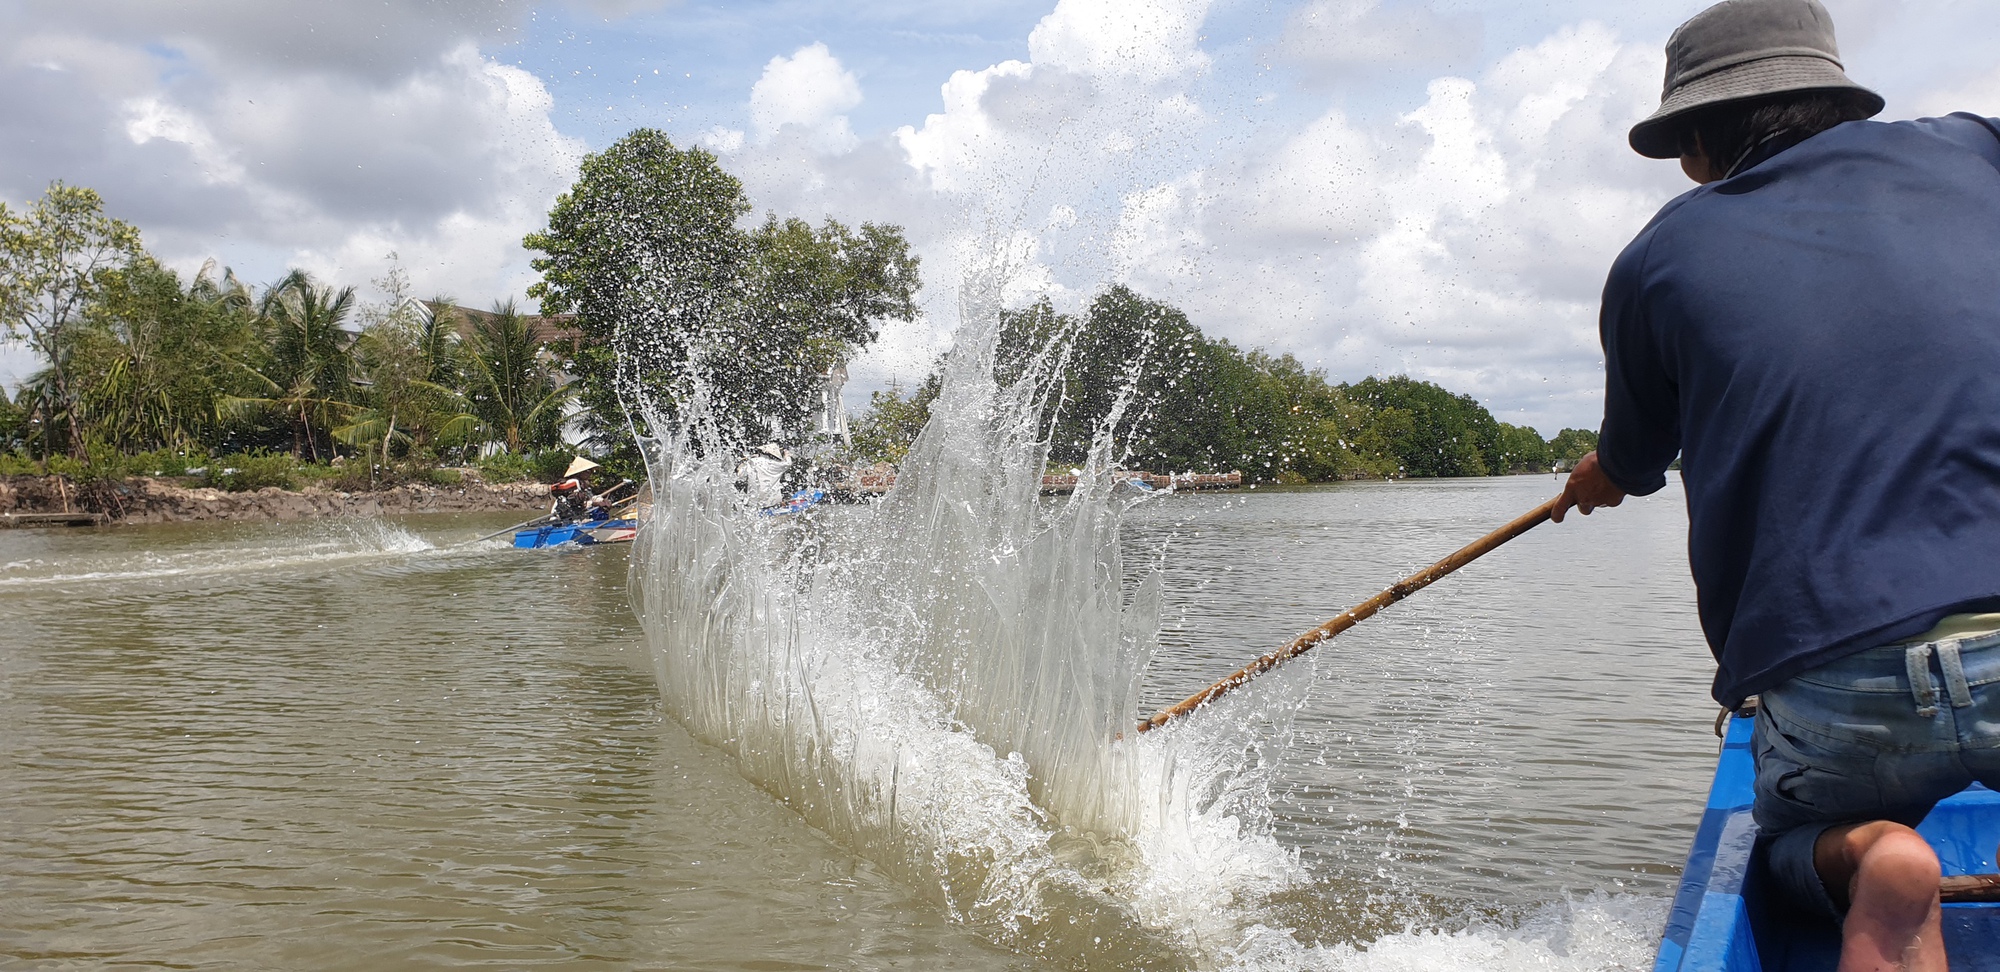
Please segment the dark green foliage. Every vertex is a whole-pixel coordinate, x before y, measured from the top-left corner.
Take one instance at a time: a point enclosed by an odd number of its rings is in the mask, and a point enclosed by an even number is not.
[[[799,219],[780,221],[774,215],[750,235],[741,293],[734,305],[734,314],[703,336],[702,372],[724,439],[740,447],[758,439],[799,439],[819,405],[826,374],[878,338],[878,321],[913,319],[917,264],[898,228],[864,224],[858,234],[831,219],[817,230]]]
[[[30,426],[27,411],[12,399],[4,386],[0,386],[0,455],[27,447]]]
[[[279,416],[292,434],[291,452],[317,460],[335,455],[334,428],[349,419],[356,409],[352,378],[357,367],[353,354],[355,334],[343,327],[356,305],[354,287],[336,288],[315,283],[304,271],[295,270],[265,292],[258,309],[268,351],[260,367],[250,369],[258,391],[225,401],[224,409],[233,418],[247,418],[258,413]]]
[[[1585,455],[1597,448],[1598,434],[1594,431],[1566,428],[1558,433],[1550,443],[1552,463],[1563,469],[1571,469]]]
[[[1494,472],[1505,473],[1549,472],[1553,465],[1553,454],[1550,446],[1535,429],[1500,423],[1496,453],[1488,460]]]
[[[1399,465],[1398,475],[1414,477],[1480,476],[1496,471],[1488,461],[1489,454],[1497,457],[1500,427],[1487,410],[1469,396],[1456,395],[1436,385],[1402,376],[1385,378],[1369,378],[1345,387],[1350,398],[1379,418],[1360,432],[1368,437],[1370,458],[1385,459],[1393,457]]]
[[[701,149],[678,149],[658,130],[640,129],[584,160],[579,181],[555,203],[546,231],[528,236],[523,245],[546,254],[532,262],[543,278],[530,291],[547,313],[574,312],[581,345],[566,365],[581,380],[581,397],[599,440],[631,448],[622,428],[628,414],[645,407],[668,422],[680,422],[699,389],[708,404],[709,436],[726,449],[772,438],[800,438],[827,370],[873,342],[880,319],[913,317],[917,264],[898,228],[864,224],[857,233],[831,220],[818,230],[801,221],[772,218],[753,232],[738,230],[736,220],[750,209],[740,184]]]
[[[58,450],[80,459],[88,445],[76,353],[90,310],[105,285],[107,275],[143,257],[137,229],[105,214],[101,197],[89,188],[67,186],[58,180],[26,212],[18,213],[0,202],[0,328],[7,337],[20,338],[46,365],[30,382],[35,391],[27,409],[40,419],[34,442],[44,457]]]
[[[934,372],[906,399],[897,388],[871,393],[869,408],[851,428],[852,457],[863,464],[887,463],[898,464],[902,462],[915,439],[929,419],[931,405],[941,389],[942,376]]]
[[[574,313],[574,328],[583,338],[566,368],[580,379],[580,394],[595,436],[621,442],[627,404],[636,405],[649,389],[670,420],[691,391],[692,341],[705,330],[719,323],[742,275],[749,245],[734,223],[750,209],[739,182],[722,170],[713,156],[698,149],[680,150],[660,131],[640,128],[582,162],[580,178],[550,211],[547,231],[528,235],[523,246],[545,254],[531,262],[543,278],[528,290],[547,314]]]
[[[1180,311],[1118,285],[1095,300],[1081,317],[1058,314],[1046,301],[1003,315],[998,360],[1001,380],[1017,379],[1038,362],[1053,374],[1046,409],[1051,463],[1080,465],[1100,428],[1112,428],[1115,463],[1158,471],[1241,471],[1254,480],[1294,482],[1401,476],[1466,476],[1549,470],[1556,456],[1535,430],[1497,422],[1476,400],[1409,377],[1370,378],[1351,385],[1336,385],[1292,356],[1240,350],[1226,341],[1207,339]],[[871,414],[888,414],[895,402],[878,402]]]
[[[535,453],[531,457],[531,466],[534,478],[540,482],[555,483],[560,481],[566,468],[574,457],[568,449],[546,449]],[[630,476],[630,474],[619,469],[609,462],[604,464],[611,473]]]
[[[483,480],[492,483],[516,482],[534,477],[535,469],[529,456],[508,452],[499,452],[479,458],[475,463]]]
[[[512,299],[495,303],[492,314],[476,320],[465,350],[467,396],[474,412],[493,437],[504,443],[509,452],[552,447],[559,441],[564,409],[574,395],[574,389],[561,381],[552,358],[534,338]]]

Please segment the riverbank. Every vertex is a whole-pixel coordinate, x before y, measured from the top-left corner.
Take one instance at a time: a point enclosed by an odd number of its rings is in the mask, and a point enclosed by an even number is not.
[[[272,487],[243,491],[187,486],[165,478],[133,477],[120,482],[80,484],[60,476],[0,476],[0,514],[102,513],[112,522],[149,523],[200,521],[292,521],[332,517],[444,512],[540,511],[547,505],[547,486],[532,482],[490,484],[470,480],[454,485],[408,484],[383,489],[352,492],[314,488],[289,490]]]

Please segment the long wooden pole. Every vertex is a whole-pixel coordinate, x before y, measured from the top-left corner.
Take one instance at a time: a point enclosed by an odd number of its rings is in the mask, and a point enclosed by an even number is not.
[[[1146,732],[1193,711],[1284,662],[1306,652],[1509,541],[1549,519],[1556,499],[1551,499],[1509,523],[1392,586],[1280,648],[1261,656],[1205,689],[1139,723],[1137,731]]]

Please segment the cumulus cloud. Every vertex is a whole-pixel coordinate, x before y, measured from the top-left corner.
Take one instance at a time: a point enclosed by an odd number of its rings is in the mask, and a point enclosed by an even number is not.
[[[256,43],[250,28],[220,15],[221,4],[188,4],[185,20],[172,23],[152,5],[85,1],[71,6],[108,20],[87,32],[73,25],[74,15],[52,11],[34,29],[11,34],[0,45],[0,135],[13,148],[0,159],[0,197],[25,203],[54,178],[99,189],[113,214],[139,225],[152,252],[186,271],[213,257],[260,281],[296,265],[345,283],[362,283],[380,274],[387,253],[397,251],[420,289],[480,300],[523,292],[532,278],[519,239],[539,225],[553,198],[571,182],[583,146],[554,129],[551,93],[535,75],[485,56],[468,37],[507,21],[475,3],[449,12],[386,6],[364,18],[328,10],[316,53],[296,63],[244,55]],[[369,30],[426,26],[430,50],[418,57],[416,41],[388,40],[375,60],[334,54]],[[277,15],[246,11],[251,27]]]
[[[790,56],[772,57],[750,92],[749,115],[760,138],[767,140],[788,126],[796,126],[810,133],[814,140],[833,152],[851,148],[855,141],[845,113],[862,104],[863,96],[857,77],[841,65],[824,43],[815,43],[801,48]]]
[[[861,80],[823,43],[748,66],[756,82],[725,96],[740,118],[708,116],[678,137],[723,155],[761,212],[901,224],[924,261],[924,317],[887,328],[878,351],[853,369],[858,388],[919,377],[956,326],[956,284],[974,267],[997,262],[1011,269],[1010,302],[1046,296],[1071,309],[1115,281],[1182,306],[1209,334],[1294,353],[1343,379],[1400,371],[1473,393],[1507,420],[1554,428],[1594,423],[1602,381],[1593,318],[1607,264],[1653,212],[1686,185],[1671,165],[1640,160],[1624,146],[1624,128],[1655,104],[1669,10],[1586,8],[1609,26],[1536,6],[1481,8],[1508,40],[1496,45],[1482,20],[1438,0],[1303,0],[1271,10],[1193,0],[1058,0],[1026,36],[1026,56],[942,77],[935,110],[886,133],[855,132]],[[419,286],[478,299],[520,291],[530,277],[518,241],[572,177],[582,145],[555,130],[549,87],[491,54],[519,25],[517,5],[492,2],[244,9],[215,0],[166,7],[129,0],[23,1],[0,12],[0,197],[25,201],[54,176],[97,187],[167,255],[191,262],[217,251],[263,274],[293,262],[355,282],[374,275],[391,248],[413,266]],[[1990,32],[1991,12],[1930,0],[1912,17],[1884,0],[1841,0],[1843,39],[1896,106],[2000,114],[2000,77],[1982,51],[1945,58],[1903,56],[1939,32],[1907,26],[1951,14],[1953,51]],[[860,65],[882,53],[842,49]]]
[[[1476,394],[1508,420],[1552,428],[1589,421],[1601,382],[1594,329],[1596,297],[1610,259],[1661,203],[1680,189],[1676,174],[1632,156],[1623,147],[1622,128],[1645,110],[1659,65],[1657,55],[1626,44],[1603,25],[1582,24],[1511,53],[1477,79],[1446,77],[1430,81],[1422,101],[1385,124],[1362,125],[1334,107],[1279,143],[1212,166],[1207,190],[1143,233],[1145,239],[1177,241],[1174,250],[1131,263],[1125,276],[1140,289],[1171,296],[1202,320],[1242,340],[1290,349],[1342,377],[1400,371]],[[1134,216],[1150,202],[1134,196]]]
[[[1061,0],[1053,11],[1036,25],[1028,37],[1031,60],[1040,66],[1102,77],[1127,76],[1154,82],[1201,70],[1209,64],[1209,57],[1196,46],[1210,3],[1206,0],[1152,0],[1143,3],[1120,0]]]

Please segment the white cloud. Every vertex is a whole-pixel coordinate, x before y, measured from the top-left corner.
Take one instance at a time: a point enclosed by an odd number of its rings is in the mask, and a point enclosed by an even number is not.
[[[956,325],[956,284],[966,269],[998,259],[1013,269],[1010,301],[1046,294],[1072,309],[1113,281],[1180,305],[1209,334],[1296,353],[1343,378],[1400,370],[1479,396],[1507,420],[1553,427],[1594,423],[1601,378],[1593,320],[1607,264],[1659,205],[1686,186],[1671,165],[1640,160],[1624,146],[1624,128],[1657,103],[1661,40],[1684,10],[1582,4],[1466,6],[1441,0],[1296,0],[1270,8],[1196,0],[1058,0],[1026,36],[1026,56],[943,77],[935,110],[884,135],[859,134],[862,83],[823,43],[747,66],[756,83],[726,96],[741,120],[699,112],[678,137],[724,155],[760,212],[901,224],[924,260],[924,317],[886,328],[880,350],[854,369],[857,387],[920,373]],[[354,283],[378,274],[383,253],[399,251],[422,290],[448,289],[474,301],[520,291],[531,277],[517,242],[570,180],[583,146],[556,131],[549,85],[492,55],[526,17],[498,0],[439,6],[397,0],[381,10],[196,1],[169,8],[136,0],[26,0],[1,14],[0,78],[0,195],[23,201],[54,176],[104,190],[114,212],[143,226],[150,245],[187,266],[215,253],[261,280],[293,261]],[[1836,7],[1851,62],[1898,105],[2000,114],[2000,76],[1977,43],[1993,13],[1947,0],[1842,0]],[[896,52],[855,43],[849,62],[876,66]]]
[[[829,151],[849,150],[855,142],[845,113],[862,104],[863,95],[857,78],[834,57],[824,43],[816,43],[798,49],[791,57],[772,57],[750,92],[749,111],[752,123],[762,140],[768,140],[786,126],[797,126],[812,133],[815,141]]]
[[[1060,0],[1054,10],[1036,25],[1028,37],[1031,59],[1036,65],[1104,77],[1127,76],[1151,83],[1199,71],[1209,66],[1208,56],[1198,48],[1200,30],[1210,5],[1207,0]]]
[[[718,125],[698,137],[702,145],[712,152],[723,155],[734,154],[743,148],[746,138],[746,133],[739,129],[733,129]]]
[[[380,273],[385,253],[399,251],[420,290],[452,292],[473,300],[523,292],[532,278],[519,239],[539,225],[553,197],[571,182],[583,146],[553,128],[551,94],[534,74],[488,59],[464,41],[408,72],[387,80],[328,73],[267,73],[254,65],[190,61],[180,83],[166,84],[123,68],[125,58],[71,59],[59,83],[42,87],[64,110],[102,113],[106,138],[68,146],[41,141],[42,158],[18,153],[0,168],[8,196],[28,197],[41,188],[28,172],[51,171],[101,190],[112,213],[140,225],[153,252],[187,270],[214,256],[259,280],[294,264],[343,282],[361,283]],[[11,51],[62,49],[76,42],[29,37]]]
[[[902,126],[894,134],[910,165],[929,176],[936,188],[945,192],[981,189],[977,180],[985,173],[1019,171],[1013,162],[1029,148],[1018,133],[1011,132],[985,108],[986,95],[996,86],[1027,81],[1032,77],[1032,68],[1024,62],[1009,60],[977,72],[963,70],[955,72],[941,89],[945,111],[928,116],[921,128]]]
[[[124,107],[127,120],[124,131],[135,145],[144,145],[156,139],[179,143],[186,147],[202,178],[210,184],[239,184],[244,180],[245,170],[217,141],[202,121],[191,114],[152,95],[127,100]]]
[[[1193,275],[1198,269],[1191,255],[1205,251],[1209,244],[1196,217],[1202,205],[1203,173],[1197,170],[1181,178],[1127,194],[1122,201],[1118,223],[1112,235],[1111,246],[1115,276],[1128,279],[1140,273],[1156,276],[1179,277]]]
[[[1623,127],[1645,110],[1659,59],[1598,25],[1583,23],[1509,54],[1477,79],[1442,77],[1428,84],[1423,101],[1386,123],[1360,123],[1335,106],[1273,143],[1208,160],[1207,171],[1132,194],[1119,242],[1138,257],[1120,261],[1119,275],[1142,291],[1175,301],[1213,333],[1290,350],[1346,379],[1370,373],[1406,372],[1488,400],[1505,420],[1553,427],[1591,423],[1600,379],[1594,327],[1595,299],[1610,260],[1664,200],[1681,188],[1677,173],[1634,157],[1623,147]]]

